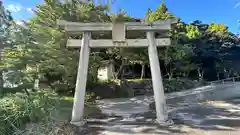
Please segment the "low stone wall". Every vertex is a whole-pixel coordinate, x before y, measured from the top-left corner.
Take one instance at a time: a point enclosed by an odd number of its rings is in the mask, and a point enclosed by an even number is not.
[[[183,105],[188,104],[195,104],[199,102],[203,102],[209,100],[222,100],[231,98],[240,97],[240,82],[237,82],[233,84],[222,84],[210,85],[190,90],[179,92],[177,92],[166,94],[166,102],[169,104],[177,105],[181,104]]]

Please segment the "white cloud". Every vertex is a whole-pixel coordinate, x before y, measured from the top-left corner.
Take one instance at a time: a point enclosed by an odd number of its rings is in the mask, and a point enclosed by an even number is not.
[[[16,20],[16,22],[15,20],[16,24],[20,25],[24,25],[24,21],[20,20]]]
[[[28,12],[33,14],[34,12],[35,11],[31,8],[26,8],[26,9]]]
[[[22,10],[23,8],[24,7],[20,4],[11,4],[7,6],[7,10],[9,10],[11,12],[18,12]]]
[[[240,6],[240,2],[238,2],[234,7],[234,8],[238,8]]]

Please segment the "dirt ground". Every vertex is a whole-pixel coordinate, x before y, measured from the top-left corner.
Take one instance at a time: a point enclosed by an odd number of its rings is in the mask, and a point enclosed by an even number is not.
[[[174,122],[174,124],[170,126],[161,126],[155,122],[155,113],[150,111],[146,113],[141,113],[132,115],[128,118],[118,117],[113,115],[106,117],[97,117],[94,119],[88,119],[87,124],[83,128],[79,129],[78,135],[240,135],[240,98],[236,98],[223,101],[210,101],[193,105],[187,106],[183,108],[176,108],[169,112],[169,116]]]

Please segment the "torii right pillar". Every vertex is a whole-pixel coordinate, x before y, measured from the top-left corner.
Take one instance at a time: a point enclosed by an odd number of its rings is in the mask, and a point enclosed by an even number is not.
[[[151,73],[152,79],[152,83],[153,87],[154,95],[156,110],[157,122],[160,124],[166,124],[166,123],[168,120],[168,116],[166,104],[164,93],[164,89],[163,84],[161,73],[160,65],[158,56],[158,52],[156,44],[155,33],[156,32],[150,31],[148,32],[147,33],[147,37],[149,44],[148,48],[148,52],[150,64]]]

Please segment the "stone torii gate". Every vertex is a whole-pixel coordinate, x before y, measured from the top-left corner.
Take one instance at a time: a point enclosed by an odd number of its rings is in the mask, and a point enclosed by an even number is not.
[[[67,45],[69,47],[77,47],[81,48],[79,62],[74,100],[73,106],[71,123],[77,125],[83,124],[82,120],[84,109],[84,101],[86,86],[88,67],[89,60],[90,48],[97,48],[120,47],[148,47],[148,53],[149,57],[152,80],[153,86],[154,96],[156,108],[157,122],[160,123],[164,123],[168,120],[168,116],[166,107],[166,103],[164,95],[164,91],[158,55],[157,47],[166,46],[170,45],[170,38],[155,38],[155,32],[168,31],[171,29],[171,24],[175,23],[177,22],[173,20],[159,21],[150,23],[132,22],[122,23],[118,22],[114,23],[86,23],[70,22],[62,20],[58,20],[58,25],[64,26],[67,33],[72,34],[83,34],[82,38],[81,40],[71,39],[68,40]],[[139,31],[146,32],[146,39],[125,39],[125,35],[126,31]],[[103,31],[112,31],[112,39],[96,39],[91,39],[91,32],[101,32]]]

